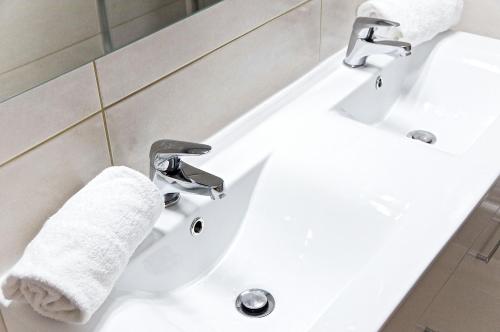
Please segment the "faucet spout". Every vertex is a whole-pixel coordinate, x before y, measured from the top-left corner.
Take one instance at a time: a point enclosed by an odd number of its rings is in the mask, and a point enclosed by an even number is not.
[[[213,200],[221,199],[225,196],[224,189],[224,181],[220,178],[190,165],[181,160],[179,156],[200,155],[210,152],[211,147],[206,145],[194,143],[169,140],[161,140],[153,144],[150,153],[151,180],[159,189],[165,198],[165,205],[168,206],[175,204],[179,199],[181,193],[187,193],[208,196]]]
[[[372,55],[379,54],[384,54],[393,56],[402,57],[411,55],[412,47],[410,43],[393,40],[382,40],[374,39],[375,29],[380,28],[387,28],[388,26],[397,27],[399,24],[395,22],[372,18],[360,17],[355,21],[353,30],[344,62],[347,66],[354,68],[365,66],[367,58]]]
[[[386,40],[381,40],[379,41],[373,41],[373,48],[380,52],[380,54],[384,54],[402,57],[408,56],[412,54],[412,47],[410,43],[400,41]]]

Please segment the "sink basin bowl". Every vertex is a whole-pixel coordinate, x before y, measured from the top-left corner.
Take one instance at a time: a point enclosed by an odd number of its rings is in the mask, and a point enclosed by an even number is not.
[[[500,146],[499,95],[494,93],[499,84],[500,42],[464,33],[447,33],[416,49],[413,57],[395,60],[385,57],[373,57],[368,67],[354,71],[342,65],[342,52],[328,59],[303,78],[258,107],[208,140],[215,153],[188,161],[225,179],[228,195],[223,200],[212,202],[203,197],[185,195],[178,205],[165,210],[149,238],[141,245],[106,303],[86,326],[72,327],[47,320],[37,321],[37,331],[309,331],[377,331],[495,180],[500,171],[500,154],[491,153]],[[249,317],[236,310],[235,301],[241,292],[257,288],[269,292],[275,300],[274,312],[262,318]],[[19,305],[3,312],[8,325],[29,328],[26,318],[36,314]],[[437,136],[437,142],[431,145],[408,138],[407,133],[415,129],[428,130]],[[205,221],[194,235],[192,225],[199,217]],[[376,89],[377,77],[382,77],[382,86]]]
[[[454,154],[461,154],[471,147],[477,139],[499,116],[500,95],[497,90],[500,85],[500,55],[497,41],[466,34],[447,33],[440,36],[436,40],[417,47],[412,56],[398,61],[380,70],[377,79],[369,81],[346,98],[337,107],[337,111],[353,119],[399,136],[406,136],[410,131],[423,130],[433,133],[437,138],[435,148]],[[378,89],[375,82],[382,82],[382,86]],[[456,47],[461,43],[468,47]]]

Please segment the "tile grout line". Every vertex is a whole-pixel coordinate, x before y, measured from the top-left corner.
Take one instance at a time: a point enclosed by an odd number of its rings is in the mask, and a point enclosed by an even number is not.
[[[0,73],[0,75],[4,75],[21,68],[29,65],[66,50],[77,45],[88,41],[94,38],[102,35],[101,30],[99,33],[91,35],[79,40],[69,44],[61,48],[48,53],[34,59],[11,68],[7,70]],[[171,3],[157,7],[141,15],[125,21],[117,25],[112,27],[112,29],[119,27],[123,25],[131,22],[142,17],[150,14],[169,6],[175,2],[171,2]],[[104,57],[107,54],[103,54]],[[156,30],[152,33],[157,32]],[[91,61],[95,61],[95,59]],[[74,68],[76,69],[80,67]],[[176,22],[172,23],[175,24]]]
[[[300,7],[314,0],[305,0],[290,8],[278,15],[264,22],[242,34],[224,43],[192,60],[157,79],[139,89],[132,92],[128,95],[106,106],[103,103],[101,110],[95,112],[85,117],[55,134],[52,135],[42,141],[23,151],[1,163],[0,164],[0,168],[30,152],[51,140],[61,135],[70,130],[94,116],[102,112],[104,115],[104,111],[134,96],[158,83],[163,80],[173,75],[195,63],[219,50],[233,42],[238,40],[272,22]],[[97,71],[95,60],[93,63]]]
[[[24,63],[11,68],[3,72],[0,72],[0,76],[6,74],[8,74],[14,71],[37,62],[45,59],[51,56],[88,41],[94,38],[102,35],[102,31],[98,33],[85,38],[65,46],[62,48],[56,50]],[[141,15],[128,20],[117,25],[111,28],[113,29],[155,12],[171,5],[175,3],[173,2],[169,3],[169,4],[157,7],[156,8]],[[40,83],[32,87],[25,91],[20,92],[8,97],[0,102],[4,102],[21,94],[46,83],[61,76],[69,72],[64,72],[56,76]],[[92,60],[93,62],[110,53],[104,52],[102,55]],[[70,71],[77,69],[89,63],[89,62],[71,70]],[[131,43],[128,43],[117,49],[130,45],[129,44]],[[139,40],[133,40],[132,43],[137,41]],[[174,24],[178,22],[178,21],[171,23]],[[152,32],[155,33],[159,31],[159,30]],[[116,49],[112,51],[116,51]],[[203,57],[204,55],[200,56]]]
[[[314,0],[305,0],[294,6],[290,8],[278,15],[262,23],[240,35],[235,37],[211,50],[199,56],[194,59],[189,61],[166,74],[142,87],[136,90],[104,107],[104,110],[112,107],[134,96],[158,83],[163,80],[177,73],[195,63],[236,41],[259,29],[268,24],[276,20],[302,6]]]
[[[109,131],[108,129],[106,115],[104,109],[101,90],[100,85],[100,83],[96,66],[95,61],[92,61],[93,68],[96,82],[100,106],[100,110],[102,117],[104,128],[106,139],[108,151],[109,156],[111,165],[113,166],[114,164],[114,160],[111,145]]]
[[[17,159],[34,150],[44,144],[74,128],[102,112],[100,110],[92,113],[88,115],[76,122],[70,125],[64,129],[50,136],[44,140],[36,144],[16,155],[12,157],[1,163],[0,164],[0,168]]]
[[[39,61],[63,51],[68,50],[68,49],[88,41],[92,39],[101,35],[101,33],[97,33],[97,34],[89,36],[68,45],[64,46],[64,47],[51,52],[29,61],[11,68],[5,71],[0,73],[0,75],[2,75],[7,74],[11,72]],[[89,63],[85,63],[85,64],[73,69],[74,70],[86,65]],[[21,92],[21,94],[27,91],[31,90],[31,88],[23,92]],[[49,79],[49,80],[41,84],[43,84],[53,79]],[[63,75],[64,75],[64,73],[62,74],[57,76],[57,77]],[[72,71],[72,70],[68,71],[68,72]],[[16,96],[18,95],[20,94],[16,94]]]

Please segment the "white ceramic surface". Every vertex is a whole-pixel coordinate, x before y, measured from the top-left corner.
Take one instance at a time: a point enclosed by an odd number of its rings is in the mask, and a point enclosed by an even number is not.
[[[498,91],[500,79],[500,55],[497,41],[463,34],[443,34],[434,41],[416,49],[411,57],[394,63],[380,70],[383,85],[381,89],[374,89],[375,82],[369,81],[353,93],[337,106],[338,110],[348,116],[359,121],[376,126],[386,131],[402,136],[413,130],[423,129],[434,133],[437,137],[436,148],[455,154],[461,154],[471,147],[480,136],[492,125],[499,115],[500,95]],[[456,47],[459,40],[467,47]]]
[[[500,83],[500,41],[463,33],[448,33],[417,49],[412,57],[394,60],[386,57],[372,57],[368,68],[353,70],[341,65],[343,53],[328,59],[303,78],[208,140],[214,147],[214,153],[189,161],[226,179],[228,197],[212,203],[201,197],[186,196],[175,208],[165,211],[155,231],[139,250],[107,303],[87,326],[70,329],[80,331],[377,331],[494,181],[500,170],[500,121],[499,94],[494,92]],[[262,288],[273,294],[277,304],[272,315],[259,319],[245,317],[234,309],[237,294],[248,288]],[[5,310],[4,315],[11,332],[27,327],[29,309]],[[406,138],[406,132],[415,129],[434,131],[438,138],[437,144],[429,145]],[[69,331],[68,326],[38,319],[37,331]],[[205,229],[198,237],[191,237],[189,226],[195,217],[205,218]],[[382,75],[384,86],[376,91],[375,82],[377,75]]]

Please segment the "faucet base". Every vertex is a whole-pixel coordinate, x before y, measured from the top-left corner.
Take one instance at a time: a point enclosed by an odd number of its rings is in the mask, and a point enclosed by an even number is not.
[[[346,61],[346,59],[344,59],[343,63],[350,68],[356,68],[365,67],[366,65],[366,63],[358,64],[351,64]]]

